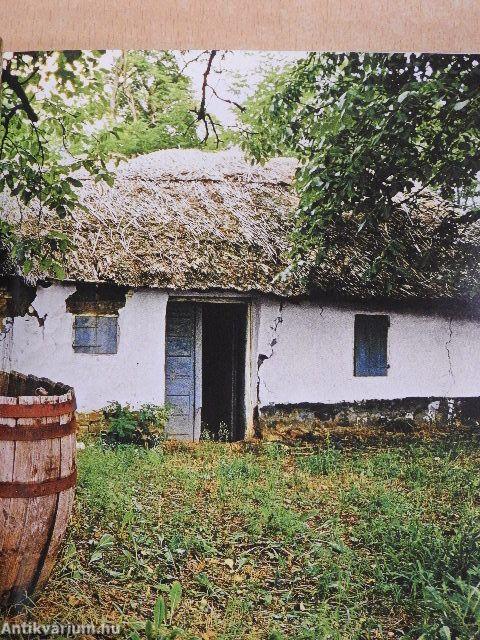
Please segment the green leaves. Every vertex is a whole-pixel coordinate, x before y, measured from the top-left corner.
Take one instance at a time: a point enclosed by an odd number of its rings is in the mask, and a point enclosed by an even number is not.
[[[161,595],[157,597],[154,607],[153,614],[153,621],[148,619],[145,623],[145,634],[146,640],[173,640],[181,634],[181,630],[172,626],[173,618],[174,614],[180,603],[182,594],[182,589],[181,585],[178,581],[174,581],[171,585],[160,585],[160,588],[164,590],[168,595],[169,606],[168,610],[165,602],[165,598]],[[130,640],[140,640],[140,636],[136,630],[130,636]]]
[[[117,402],[111,402],[102,410],[109,429],[103,434],[105,441],[114,444],[128,444],[132,443],[148,447],[156,445],[165,438],[165,428],[170,412],[168,407],[149,404],[143,404],[137,411],[133,411],[128,404],[123,406]]]
[[[182,587],[179,581],[174,581],[171,586],[169,594],[170,602],[170,624],[173,617],[174,612],[178,607],[181,601],[182,593]]]
[[[417,250],[406,229],[416,224],[426,188],[452,204],[462,206],[477,192],[477,174],[480,169],[480,56],[454,56],[419,54],[349,54],[311,53],[281,74],[269,77],[248,102],[243,119],[248,128],[243,143],[253,158],[263,161],[275,155],[294,154],[302,166],[296,181],[300,202],[295,218],[291,255],[294,266],[309,264],[311,269],[302,269],[307,274],[318,265],[338,264],[349,259],[349,237],[353,231],[362,242],[369,237],[368,249],[351,267],[366,283],[375,281],[384,294],[404,282],[408,274],[434,264],[436,254],[443,254],[454,241],[449,231],[442,230],[429,249],[431,256]],[[399,193],[408,203],[407,208],[399,206]]]
[[[63,233],[56,231],[44,233],[39,232],[38,236],[22,237],[18,235],[15,226],[3,220],[0,220],[0,246],[6,253],[13,264],[20,265],[24,274],[28,276],[32,271],[53,273],[57,278],[61,279],[65,276],[62,263],[64,255],[73,245],[69,238]],[[13,269],[13,265],[9,266]]]
[[[93,130],[98,117],[98,110],[104,109],[108,102],[101,76],[97,75],[100,52],[52,52],[17,53],[5,56],[0,117],[0,192],[6,191],[19,202],[20,208],[33,206],[38,213],[38,233],[32,232],[32,238],[22,238],[12,222],[6,235],[0,232],[0,242],[6,249],[13,261],[23,272],[46,271],[58,278],[64,278],[63,255],[71,246],[67,238],[55,236],[42,231],[43,210],[54,211],[62,219],[78,205],[78,189],[83,184],[75,174],[80,168],[94,175],[101,171],[101,178],[110,181],[112,177],[105,167],[106,153],[97,147]],[[96,112],[88,110],[85,106],[90,100],[95,102]]]
[[[107,120],[106,128],[100,133],[98,140],[99,148],[106,152],[116,152],[128,157],[168,148],[189,148],[201,146],[197,133],[195,117],[193,111],[195,106],[190,79],[181,73],[177,62],[173,54],[167,51],[153,52],[141,52],[131,51],[122,53],[111,69],[104,72],[103,79],[106,86],[110,88],[112,97],[107,110],[98,109],[98,118]],[[92,100],[91,109],[95,109],[95,104]]]
[[[103,534],[102,536],[96,545],[95,549],[90,558],[90,564],[97,562],[103,559],[103,555],[106,550],[111,549],[114,545],[114,537],[110,534]]]
[[[166,610],[164,598],[161,596],[159,596],[155,604],[154,609],[154,626],[158,629],[164,624],[166,617]]]

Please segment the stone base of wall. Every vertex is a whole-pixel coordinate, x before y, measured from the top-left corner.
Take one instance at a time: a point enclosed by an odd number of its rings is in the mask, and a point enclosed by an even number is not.
[[[104,417],[101,411],[85,413],[77,412],[77,434],[80,439],[86,433],[99,434],[101,431],[106,429],[106,425]]]
[[[480,397],[458,398],[432,398],[408,398],[389,400],[367,400],[359,402],[329,404],[309,403],[290,405],[271,405],[262,407],[259,413],[258,427],[259,435],[266,439],[292,440],[296,439],[307,440],[314,440],[321,432],[324,436],[325,428],[374,427],[390,432],[412,433],[416,430],[428,428],[438,428],[456,426],[480,427]]]

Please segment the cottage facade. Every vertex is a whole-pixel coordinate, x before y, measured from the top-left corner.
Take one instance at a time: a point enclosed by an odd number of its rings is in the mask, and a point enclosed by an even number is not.
[[[172,436],[196,441],[205,425],[216,434],[225,427],[233,439],[240,439],[262,429],[270,431],[292,418],[313,424],[335,422],[346,425],[373,419],[387,422],[449,420],[461,409],[476,419],[480,382],[480,322],[473,303],[461,305],[445,296],[441,304],[411,295],[405,299],[324,292],[309,296],[298,282],[277,275],[285,269],[284,256],[295,198],[290,184],[295,166],[291,160],[278,160],[265,167],[250,167],[238,153],[209,154],[196,151],[169,151],[138,158],[121,169],[113,189],[88,183],[81,197],[88,212],[77,212],[65,230],[74,238],[75,250],[69,255],[65,282],[42,278],[37,281],[31,313],[16,318],[3,348],[4,368],[63,381],[75,387],[80,412],[96,411],[112,400],[133,405],[168,403],[172,409],[169,430]],[[402,285],[409,291],[420,284],[407,282]],[[330,270],[324,278],[333,281]]]

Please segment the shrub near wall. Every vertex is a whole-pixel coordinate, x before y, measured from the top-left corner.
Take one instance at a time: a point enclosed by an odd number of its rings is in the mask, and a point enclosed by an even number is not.
[[[108,444],[132,444],[149,447],[158,445],[166,436],[166,426],[168,419],[169,411],[166,407],[149,404],[145,404],[134,410],[127,404],[123,406],[117,402],[112,402],[103,409],[103,413],[107,428],[102,434],[103,440]]]
[[[165,429],[169,414],[168,408],[150,404],[144,404],[137,410],[132,410],[129,404],[123,405],[117,402],[112,402],[100,411],[78,414],[77,419],[78,428],[80,436],[89,434],[102,436],[103,440],[109,444],[136,444],[142,446],[153,446],[165,438]]]

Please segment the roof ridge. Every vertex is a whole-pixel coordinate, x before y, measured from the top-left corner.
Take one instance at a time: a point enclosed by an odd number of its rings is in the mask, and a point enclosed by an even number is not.
[[[183,178],[156,176],[158,177],[136,176],[117,174],[116,178],[118,177],[124,180],[149,182],[156,183],[160,182],[171,183],[194,182],[203,182],[222,183],[229,179],[240,182],[263,185],[278,185],[291,186],[292,182],[281,178],[268,180],[264,179],[250,179],[246,178],[240,174],[225,175],[222,177],[187,177]],[[89,175],[79,179],[83,181],[89,181],[95,184],[100,182],[93,176]]]

